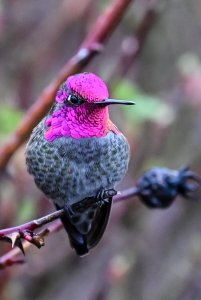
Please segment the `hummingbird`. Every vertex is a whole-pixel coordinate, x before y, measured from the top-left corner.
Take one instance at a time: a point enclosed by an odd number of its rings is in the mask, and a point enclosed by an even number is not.
[[[129,145],[127,140],[110,119],[108,105],[119,104],[131,105],[136,103],[131,101],[110,99],[108,89],[104,81],[94,73],[85,72],[70,76],[60,87],[57,92],[54,103],[49,112],[39,123],[33,130],[26,148],[26,163],[28,171],[33,176],[37,186],[48,198],[52,200],[57,209],[64,209],[65,213],[61,218],[64,227],[68,234],[71,246],[79,256],[83,256],[100,241],[107,225],[111,209],[112,201],[112,195],[106,199],[102,196],[105,192],[115,188],[117,184],[124,178],[128,167],[129,157]],[[94,204],[81,211],[72,209],[73,205],[87,198],[94,198]]]

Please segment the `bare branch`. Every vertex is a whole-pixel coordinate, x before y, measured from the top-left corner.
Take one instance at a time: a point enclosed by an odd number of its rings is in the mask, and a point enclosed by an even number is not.
[[[154,0],[156,1],[151,1],[147,7],[143,17],[139,24],[130,35],[125,38],[122,42],[121,49],[121,54],[117,63],[110,77],[110,82],[113,87],[118,85],[119,81],[130,69],[133,64],[136,63],[137,59],[142,51],[146,43],[147,38],[151,31],[158,18],[160,12],[158,8],[159,0]]]
[[[5,237],[14,233],[18,233],[24,238],[24,234],[23,237],[22,234],[24,232],[29,232],[41,227],[46,224],[52,222],[57,219],[61,217],[64,213],[64,209],[60,209],[60,210],[54,212],[38,219],[25,223],[21,225],[5,229],[1,229],[0,232],[0,239]],[[122,200],[127,199],[136,195],[138,191],[138,189],[134,187],[135,188],[128,189],[118,193],[114,198],[114,202],[118,202]],[[96,199],[94,198],[87,198],[77,203],[73,209],[77,209],[79,211],[83,210],[83,208],[88,208],[88,206],[96,203]]]
[[[55,219],[59,219],[64,213],[64,209],[62,209],[40,218],[15,227],[0,230],[0,239],[8,239],[8,238],[12,240],[12,235],[14,235],[17,240],[25,239],[25,241],[21,243],[20,247],[14,242],[13,246],[17,245],[19,247],[16,247],[1,257],[0,258],[0,269],[10,266],[14,264],[21,264],[25,262],[23,258],[14,258],[22,252],[24,253],[32,244],[36,245],[38,247],[36,243],[33,239],[33,233],[32,231],[42,226],[55,220],[56,220],[54,223],[49,225],[45,231],[43,230],[34,235],[40,238],[48,234],[56,232],[64,227],[60,221]],[[125,190],[115,196],[113,202],[119,202],[128,198],[135,196],[137,193],[137,188],[134,188],[129,189]],[[83,204],[76,207],[83,209]],[[88,198],[84,203],[88,206]],[[40,243],[39,247],[42,246]],[[29,234],[26,236],[27,232]],[[92,201],[95,202],[95,200]],[[15,235],[18,234],[18,236]],[[85,201],[80,201],[83,202]]]
[[[61,217],[64,212],[63,209],[62,209],[47,215],[36,220],[33,220],[24,224],[14,227],[0,230],[0,238],[5,237],[3,236],[8,235],[15,232],[19,232],[20,233],[24,231],[32,231],[36,229]]]
[[[15,248],[11,250],[2,256],[0,258],[0,269],[3,269],[9,266],[11,266],[15,264],[23,264],[25,261],[25,259],[21,257],[16,257],[19,256],[21,253],[21,249],[16,247]],[[48,227],[48,230],[49,234],[56,232],[62,228],[63,226],[60,221],[61,220],[57,220],[57,221],[52,224],[51,223]],[[24,241],[22,244],[23,249],[26,251],[31,247],[31,243],[27,241]],[[38,233],[39,235],[43,234],[43,231],[42,231]]]

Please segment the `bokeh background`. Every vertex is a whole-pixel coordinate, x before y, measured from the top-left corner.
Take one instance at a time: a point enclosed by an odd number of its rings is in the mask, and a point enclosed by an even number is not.
[[[128,174],[119,189],[123,189],[133,186],[137,178],[146,170],[154,166],[165,166],[175,169],[188,164],[201,175],[201,0],[136,0],[130,6],[122,21],[110,38],[102,54],[96,57],[84,70],[98,73],[108,84],[112,97],[135,100],[137,104],[134,108],[111,108],[111,118],[128,138],[131,146],[131,159]],[[22,265],[14,265],[0,271],[0,300],[54,300],[72,299],[77,300],[131,300],[201,300],[201,202],[179,199],[168,210],[150,210],[134,198],[113,206],[110,222],[101,242],[87,257],[80,259],[69,246],[68,239],[63,229],[45,239],[46,245],[39,250],[33,246],[26,253],[26,263]],[[0,145],[4,144],[43,89],[55,76],[62,66],[77,50],[80,44],[98,17],[110,3],[110,1],[83,0],[78,2],[73,0],[37,0],[33,1],[17,0],[0,0]],[[25,144],[14,155],[0,178],[0,228],[7,228],[41,216],[55,210],[35,186],[32,178],[27,174],[24,156]],[[0,242],[0,255],[10,250],[10,244]],[[136,32],[141,39],[136,40]]]

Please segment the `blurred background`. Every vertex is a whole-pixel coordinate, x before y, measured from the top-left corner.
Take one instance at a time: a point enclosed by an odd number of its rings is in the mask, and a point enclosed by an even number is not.
[[[201,0],[136,0],[130,6],[122,21],[108,41],[104,51],[91,62],[84,70],[98,73],[108,84],[112,97],[135,100],[137,104],[134,108],[111,108],[111,118],[128,138],[131,148],[131,159],[128,173],[119,190],[133,186],[137,178],[146,170],[154,166],[165,166],[175,169],[188,164],[195,172],[201,173]],[[54,300],[72,299],[77,300],[119,300],[123,299],[150,300],[201,300],[201,202],[179,199],[168,210],[150,210],[134,198],[113,206],[110,222],[102,240],[85,258],[78,258],[70,247],[66,233],[62,230],[45,238],[46,246],[39,250],[33,246],[26,252],[26,263],[22,265],[14,265],[0,271],[0,300]],[[0,145],[4,144],[43,89],[55,76],[64,64],[76,51],[98,17],[112,1],[83,0],[78,2],[71,0],[37,0],[33,1],[17,0],[0,0]],[[27,174],[24,155],[25,144],[13,156],[1,178],[0,185],[0,228],[10,227],[44,215],[54,210],[51,204],[35,186],[32,178]],[[10,244],[0,242],[0,256],[10,250]]]

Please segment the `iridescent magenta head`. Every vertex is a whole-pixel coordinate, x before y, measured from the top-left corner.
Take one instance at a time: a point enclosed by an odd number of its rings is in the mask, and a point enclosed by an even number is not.
[[[109,93],[106,85],[103,80],[94,74],[92,73],[80,73],[82,74],[77,74],[69,77],[65,83],[60,88],[57,93],[56,100],[59,104],[67,100],[70,95],[74,95],[84,100],[89,103],[98,102],[99,102],[103,101],[109,97]]]
[[[58,103],[62,103],[66,101],[66,105],[69,99],[69,104],[75,104],[79,105],[85,103],[101,104],[101,106],[106,106],[110,104],[124,104],[131,105],[135,103],[130,101],[109,99],[109,93],[106,85],[102,79],[93,73],[89,73],[85,72],[85,73],[76,74],[69,77],[64,84],[62,84],[56,95],[56,100]],[[79,100],[76,104],[76,96]]]
[[[98,137],[105,136],[110,131],[117,133],[118,131],[113,123],[109,120],[108,105],[111,104],[134,104],[133,102],[120,100],[109,99],[109,93],[106,85],[103,80],[93,73],[82,73],[71,76],[62,84],[57,93],[56,97],[56,101],[58,104],[52,115],[46,119],[46,125],[48,129],[45,134],[45,138],[49,141],[52,141],[57,138],[64,136],[70,136],[77,139],[79,138]]]

